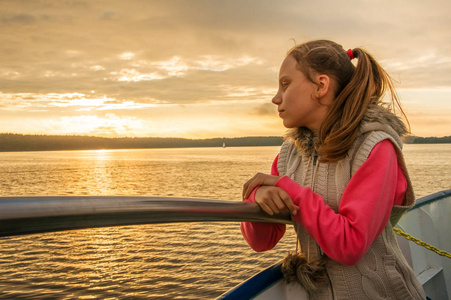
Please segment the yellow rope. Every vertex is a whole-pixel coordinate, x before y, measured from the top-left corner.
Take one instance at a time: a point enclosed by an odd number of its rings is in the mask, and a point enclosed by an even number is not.
[[[398,228],[393,228],[393,229],[395,232],[397,234],[404,237],[408,240],[412,241],[417,244],[426,248],[427,249],[432,251],[442,256],[443,256],[447,257],[451,259],[451,254],[445,251],[439,249],[425,242],[420,240],[405,232]]]

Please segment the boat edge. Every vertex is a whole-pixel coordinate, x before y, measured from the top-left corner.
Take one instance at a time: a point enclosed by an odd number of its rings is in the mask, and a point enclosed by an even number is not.
[[[252,299],[278,282],[283,279],[283,275],[281,269],[281,261],[275,264],[257,274],[228,291],[222,294],[218,299],[222,300],[239,299],[245,300],[246,299]],[[451,189],[448,189],[431,194],[417,199],[416,204],[408,211],[412,210],[417,209],[423,206],[440,200],[447,197],[451,196]],[[254,279],[256,278],[267,284],[264,286]],[[282,276],[277,278],[274,274],[279,274]]]

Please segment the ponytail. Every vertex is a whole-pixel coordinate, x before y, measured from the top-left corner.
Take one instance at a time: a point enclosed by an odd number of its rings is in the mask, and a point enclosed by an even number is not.
[[[310,72],[314,71],[321,74],[325,74],[336,80],[338,86],[335,99],[330,106],[327,114],[321,126],[319,133],[320,146],[317,150],[320,155],[320,162],[335,162],[345,157],[358,135],[361,122],[368,108],[373,105],[383,105],[382,99],[385,93],[389,92],[391,96],[390,106],[393,111],[398,107],[402,115],[407,119],[401,106],[393,85],[392,79],[370,54],[361,48],[345,51],[341,46],[333,42],[325,40],[318,40],[295,46],[288,54],[294,56],[301,70],[312,83]],[[351,62],[352,58],[357,58],[357,63],[355,67]]]

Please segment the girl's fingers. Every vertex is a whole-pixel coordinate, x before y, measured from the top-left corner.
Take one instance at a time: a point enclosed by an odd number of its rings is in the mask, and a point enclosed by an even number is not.
[[[262,180],[260,175],[263,175],[260,173],[255,174],[251,179],[246,182],[243,188],[243,194],[242,192],[243,199],[247,199],[250,195],[254,189],[262,184]]]
[[[258,203],[261,209],[269,215],[273,215],[274,213],[270,207],[265,203]]]
[[[277,193],[276,197],[274,197],[273,201],[276,207],[278,208],[279,212],[282,211],[288,211],[287,207],[285,203],[280,197]]]
[[[255,177],[255,176],[250,179],[244,184],[242,193],[243,199],[247,198],[245,196],[251,184],[251,183]]]
[[[299,209],[293,202],[291,198],[285,190],[281,189],[278,190],[280,199],[283,202],[284,208],[285,206],[292,215],[296,215]]]
[[[259,186],[265,185],[268,186],[272,186],[276,183],[279,178],[280,177],[276,176],[260,173],[258,173],[254,176],[244,184],[243,189],[242,195],[243,199],[247,199],[255,188]]]
[[[279,214],[280,212],[280,211],[276,203],[274,202],[276,201],[268,201],[267,204],[270,208],[274,214]]]
[[[296,215],[298,211],[298,207],[294,205],[289,195],[282,189],[277,189],[277,196],[276,194],[274,198],[273,196],[273,200],[279,211],[280,212],[288,212],[293,215]]]
[[[242,195],[243,199],[247,199],[251,193],[252,191],[257,185],[255,185],[254,180],[254,178],[253,178],[248,181],[247,181],[243,187],[243,190]]]
[[[277,214],[284,212],[288,212],[292,214],[292,215],[296,215],[299,209],[292,201],[289,195],[281,188],[277,187],[265,186],[261,186],[257,191],[255,198],[256,201],[264,211],[270,215]]]

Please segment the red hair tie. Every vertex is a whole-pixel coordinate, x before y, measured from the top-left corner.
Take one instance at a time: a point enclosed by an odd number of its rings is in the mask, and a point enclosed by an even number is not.
[[[353,51],[350,49],[348,49],[347,52],[347,54],[350,60],[354,59]]]

